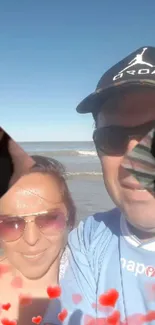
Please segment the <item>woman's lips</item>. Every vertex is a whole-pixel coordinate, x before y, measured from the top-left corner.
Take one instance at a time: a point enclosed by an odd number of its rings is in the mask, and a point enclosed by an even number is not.
[[[24,258],[24,259],[32,261],[40,259],[43,255],[44,255],[45,251],[40,251],[42,252],[29,253],[31,252],[27,253],[23,253],[21,254]]]
[[[42,253],[38,253],[40,254],[35,254],[31,255],[23,254],[24,257],[32,258],[40,256]]]

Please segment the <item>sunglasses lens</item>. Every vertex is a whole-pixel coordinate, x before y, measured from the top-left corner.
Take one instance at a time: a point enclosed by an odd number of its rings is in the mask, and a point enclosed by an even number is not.
[[[22,234],[23,230],[24,232],[25,223],[23,219],[18,217],[0,217],[0,238],[5,241],[14,241],[18,239],[19,239]]]
[[[123,131],[123,129],[120,133],[118,129],[116,129],[108,127],[110,128],[101,128],[95,131],[93,137],[94,142],[97,149],[105,153],[105,154],[112,155],[124,154],[124,153],[126,150],[127,145],[128,141],[128,137]]]
[[[36,217],[35,221],[37,226],[39,227],[41,232],[47,235],[50,235],[57,232],[60,232],[65,229],[66,223],[65,217],[62,212],[53,212],[55,213],[50,213]]]
[[[108,155],[124,155],[127,149],[128,144],[131,139],[133,139],[137,140],[137,142],[141,141],[144,136],[153,128],[155,127],[155,121],[151,121],[142,125],[132,127],[114,126],[103,127],[98,129],[94,131],[93,138],[96,148],[104,153]]]

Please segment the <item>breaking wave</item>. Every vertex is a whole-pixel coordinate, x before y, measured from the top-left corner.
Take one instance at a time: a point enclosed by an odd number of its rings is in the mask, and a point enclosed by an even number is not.
[[[98,176],[100,176],[101,178],[102,174],[101,172],[94,172],[96,171],[92,172],[94,171],[90,172],[84,172],[86,171],[82,172],[68,172],[65,174],[69,177],[74,176],[95,176],[93,177]]]
[[[50,155],[51,156],[74,156],[93,157],[97,157],[97,155],[96,151],[82,150],[58,150],[54,151],[56,150],[46,151],[36,150],[35,149],[35,154],[40,154],[48,156]],[[32,151],[28,150],[27,149],[28,153],[30,153],[34,152],[32,149]]]
[[[97,156],[97,155],[96,151],[80,150],[62,150],[58,151],[52,151],[52,154],[58,156]]]

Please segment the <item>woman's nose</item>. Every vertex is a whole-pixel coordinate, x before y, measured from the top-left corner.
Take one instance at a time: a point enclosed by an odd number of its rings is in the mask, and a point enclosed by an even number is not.
[[[38,242],[41,235],[39,230],[36,225],[34,221],[30,222],[27,222],[26,225],[23,236],[23,238],[29,245],[33,246]]]

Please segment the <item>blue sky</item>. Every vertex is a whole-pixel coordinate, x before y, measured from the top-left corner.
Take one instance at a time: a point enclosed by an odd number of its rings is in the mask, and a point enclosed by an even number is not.
[[[150,45],[155,46],[155,39],[154,35],[155,27],[155,0],[132,0],[128,1],[102,0],[68,0],[64,1],[60,0],[0,0],[0,107],[1,125],[18,141],[49,141],[90,140],[93,128],[93,121],[90,114],[84,115],[77,114],[75,109],[80,100],[93,91],[101,75],[111,66],[135,49],[144,45]]]

